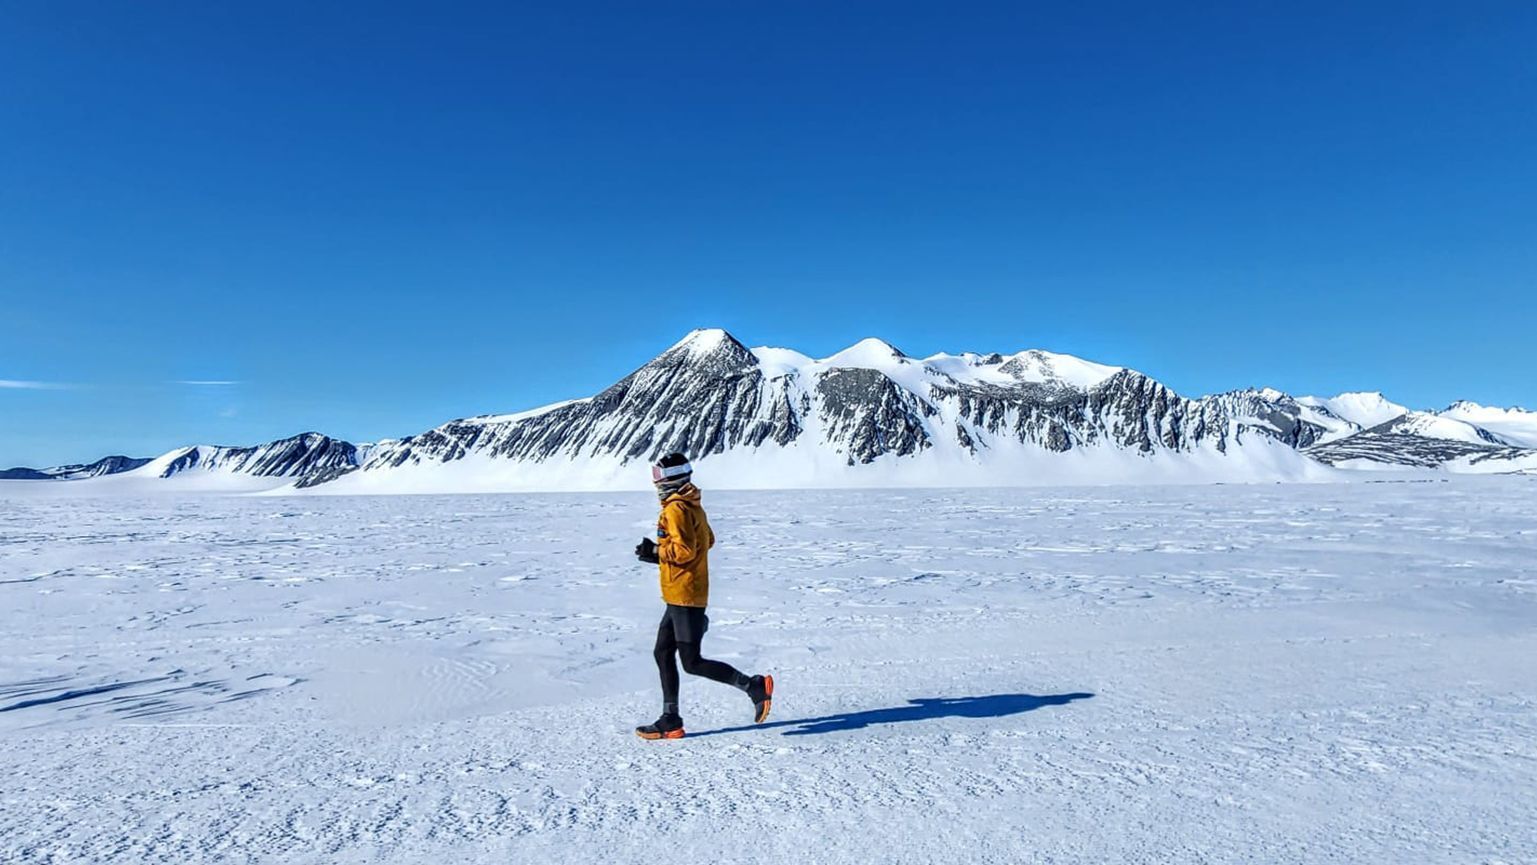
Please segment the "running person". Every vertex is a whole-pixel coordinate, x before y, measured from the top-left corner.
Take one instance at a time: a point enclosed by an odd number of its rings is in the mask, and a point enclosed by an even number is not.
[[[708,627],[708,551],[716,541],[701,503],[701,491],[692,484],[692,469],[685,455],[672,452],[652,466],[652,478],[662,504],[654,542],[647,537],[635,548],[638,559],[659,565],[661,593],[666,606],[658,631],[654,654],[660,673],[663,696],[663,712],[656,722],[636,728],[636,735],[646,739],[678,739],[685,735],[678,704],[680,679],[676,660],[681,659],[684,672],[731,685],[747,693],[754,704],[754,723],[761,723],[769,716],[773,686],[772,676],[743,674],[727,663],[701,657],[701,641]]]

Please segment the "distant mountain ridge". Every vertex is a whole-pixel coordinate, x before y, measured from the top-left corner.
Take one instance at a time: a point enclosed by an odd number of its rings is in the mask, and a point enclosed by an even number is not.
[[[131,458],[119,455],[105,457],[89,464],[66,465],[43,469],[15,468],[0,471],[0,480],[73,480],[115,474],[134,470],[150,462],[150,458]]]
[[[1472,472],[1537,471],[1537,413],[1458,402],[1440,412],[1414,412],[1373,392],[1299,398],[1265,387],[1189,399],[1141,372],[1038,350],[912,358],[886,342],[870,338],[821,360],[782,348],[748,348],[724,330],[699,330],[596,395],[519,413],[464,418],[400,439],[359,446],[312,432],[253,447],[188,447],[110,474],[158,478],[260,478],[315,491],[364,492],[614,488],[644,483],[642,465],[670,450],[683,450],[726,486],[912,485],[1322,479],[1338,468],[1434,469]]]
[[[302,478],[346,466],[356,466],[358,461],[359,446],[313,432],[309,432],[265,444],[249,447],[208,446],[204,445],[186,447],[170,452],[147,463],[142,470],[164,479],[193,472],[243,474],[258,477]]]

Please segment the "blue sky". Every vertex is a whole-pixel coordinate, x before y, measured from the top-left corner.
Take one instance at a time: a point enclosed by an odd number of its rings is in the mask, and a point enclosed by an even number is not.
[[[1457,398],[1537,407],[1537,51],[1537,4],[1503,4],[1081,4],[252,4],[7,3],[0,51],[0,464],[44,465],[119,452],[148,456],[184,443],[250,443],[311,429],[357,440],[408,434],[466,414],[514,410],[600,390],[696,326],[725,326],[747,343],[786,345],[820,356],[875,334],[913,354],[1046,348],[1140,369],[1191,395],[1256,384],[1309,394],[1373,388],[1414,406],[1439,406]]]

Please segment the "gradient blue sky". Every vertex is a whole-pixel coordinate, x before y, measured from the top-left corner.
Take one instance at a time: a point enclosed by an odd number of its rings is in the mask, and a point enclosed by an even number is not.
[[[787,345],[818,356],[875,334],[910,352],[1046,348],[1140,369],[1191,395],[1256,384],[1309,394],[1373,388],[1416,407],[1459,399],[1537,406],[1537,4],[1528,3],[1002,4],[803,3],[433,4],[5,3],[0,29],[0,466],[87,460],[112,451],[149,456],[183,443],[251,443],[310,429],[356,440],[408,434],[466,414],[515,410],[600,390],[696,326],[725,326],[749,344]]]

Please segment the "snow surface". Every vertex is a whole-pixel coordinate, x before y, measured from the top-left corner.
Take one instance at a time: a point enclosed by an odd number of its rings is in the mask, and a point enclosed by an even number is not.
[[[39,484],[0,488],[0,862],[648,863],[665,862],[1533,862],[1537,853],[1537,511],[1537,477],[1420,483],[857,492],[705,493],[718,532],[707,655],[776,676],[779,689],[771,722],[753,728],[741,693],[687,677],[682,691],[689,739],[646,744],[629,733],[659,710],[650,651],[659,610],[654,570],[636,564],[629,550],[653,524],[655,500],[645,495],[270,498],[166,495],[144,499],[38,495]]]

